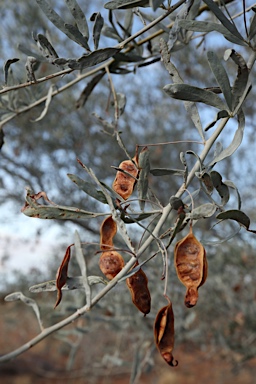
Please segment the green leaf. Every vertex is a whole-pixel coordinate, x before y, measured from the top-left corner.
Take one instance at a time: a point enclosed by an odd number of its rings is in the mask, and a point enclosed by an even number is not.
[[[98,48],[101,32],[104,25],[104,20],[100,12],[98,12],[92,15],[91,19],[93,22],[94,20],[93,33],[94,49],[97,50]]]
[[[231,111],[232,107],[232,97],[231,88],[228,76],[226,71],[224,67],[218,57],[213,51],[208,51],[207,54],[208,61],[210,65],[212,71],[216,79],[217,83],[218,83],[227,103],[228,106]]]
[[[115,0],[109,2],[104,5],[104,8],[111,10],[120,9],[127,9],[137,7],[143,6],[141,7],[148,6],[149,6],[149,0]]]
[[[155,176],[173,175],[179,175],[184,176],[184,170],[177,169],[161,168],[153,168],[155,169],[150,169],[150,173]]]
[[[237,129],[230,145],[216,156],[213,159],[208,165],[209,166],[210,166],[230,156],[235,152],[242,142],[245,125],[245,117],[243,112],[240,108],[240,110],[238,114],[238,127]]]
[[[89,36],[89,31],[88,26],[85,15],[84,14],[82,10],[78,4],[76,0],[65,0],[65,2],[67,5],[71,13],[75,20],[77,26],[79,30],[82,34],[87,40],[88,42]]]
[[[133,218],[133,216],[131,215],[128,216],[127,212],[121,212],[121,219],[125,222],[123,223],[129,224],[141,221],[153,215],[161,213],[161,211],[156,211],[152,212],[147,212],[143,213],[138,216]]]
[[[84,281],[83,276],[79,276],[75,277],[67,277],[67,279],[66,283],[62,288],[62,290],[67,290],[84,289]],[[29,289],[30,292],[37,293],[41,292],[48,291],[52,292],[57,290],[56,284],[56,280],[50,280],[52,281],[47,281],[42,283],[31,286]],[[106,285],[107,283],[102,277],[96,276],[88,276],[88,279],[89,285],[92,285],[101,283]]]
[[[193,86],[186,84],[170,84],[163,87],[164,91],[170,96],[176,99],[185,100],[196,102],[201,102],[208,105],[212,106],[221,110],[225,110],[228,108],[225,104],[215,93]]]
[[[210,217],[216,212],[216,208],[217,208],[215,204],[207,203],[206,204],[202,204],[201,206],[195,208],[190,214],[190,218],[194,220],[198,220],[202,218],[206,218]]]
[[[87,42],[88,39],[82,35],[82,34],[78,29],[78,28],[69,24],[65,23],[63,19],[54,10],[46,0],[36,0],[37,3],[50,21],[60,30],[69,37],[69,38],[77,43],[87,50],[91,50],[90,49]]]
[[[239,210],[227,210],[229,211],[222,212],[216,216],[217,219],[226,220],[228,219],[237,221],[237,222],[243,226],[248,229],[250,225],[250,220],[248,216],[243,212]]]
[[[223,207],[229,200],[230,195],[228,186],[223,183],[222,181],[222,177],[218,172],[214,171],[213,170],[210,174],[214,188],[216,189],[218,193],[221,198],[222,203]]]
[[[67,174],[67,175],[70,179],[72,181],[82,190],[87,194],[102,203],[107,204],[107,202],[103,192],[96,189],[95,184],[88,182],[73,174]]]
[[[234,35],[226,28],[222,25],[217,23],[201,21],[187,20],[181,20],[180,19],[179,24],[182,28],[197,32],[206,32],[206,33],[215,31],[216,32],[221,33],[227,40],[239,45],[245,46],[246,44],[244,41]]]
[[[91,53],[87,55],[83,55],[83,56],[77,59],[67,59],[61,58],[54,60],[54,64],[61,65],[68,65],[69,68],[76,70],[82,70],[88,67],[90,67],[98,64],[108,59],[113,56],[118,52],[121,50],[117,48],[106,48],[104,49],[100,49]]]
[[[215,2],[211,0],[203,0],[208,6],[210,9],[220,21],[225,28],[232,34],[238,38],[238,39],[243,40],[243,38],[237,29],[234,23],[230,22]]]
[[[137,183],[139,202],[141,210],[144,210],[145,202],[146,197],[147,199],[148,185],[148,176],[150,171],[149,152],[148,147],[144,147],[141,152],[140,151],[138,162],[139,174],[138,185]]]

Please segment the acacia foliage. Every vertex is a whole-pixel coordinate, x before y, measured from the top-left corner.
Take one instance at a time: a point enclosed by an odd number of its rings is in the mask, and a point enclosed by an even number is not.
[[[69,277],[67,273],[68,260],[64,258],[64,268],[60,268],[57,278],[61,283],[57,288],[60,296],[61,289],[84,288],[87,304],[64,321],[59,327],[72,321],[90,309],[117,284],[138,271],[142,264],[149,264],[156,255],[162,254],[165,285],[162,289],[164,296],[172,296],[172,290],[168,283],[167,255],[172,256],[172,244],[179,232],[186,231],[188,223],[195,225],[208,220],[220,226],[225,222],[231,222],[228,234],[224,233],[215,243],[220,243],[235,236],[241,229],[254,234],[249,217],[242,209],[242,196],[233,180],[225,180],[217,166],[235,154],[244,139],[245,122],[244,103],[250,96],[252,85],[250,76],[255,60],[255,23],[254,10],[242,8],[242,13],[245,17],[244,30],[232,19],[226,5],[220,7],[213,0],[195,1],[180,1],[173,5],[156,1],[114,1],[104,4],[108,12],[107,18],[103,18],[101,8],[90,17],[93,26],[90,31],[88,20],[76,1],[65,1],[75,21],[72,25],[45,1],[37,0],[38,4],[47,18],[77,46],[74,52],[79,52],[73,57],[61,56],[47,34],[38,33],[33,37],[40,51],[29,51],[25,66],[28,82],[20,84],[14,82],[11,71],[17,63],[16,58],[7,60],[4,67],[5,83],[1,97],[2,127],[18,115],[34,111],[37,106],[43,104],[43,109],[33,119],[37,124],[51,114],[51,107],[61,92],[68,92],[71,96],[75,86],[91,76],[77,100],[77,107],[82,108],[101,82],[107,79],[113,105],[109,110],[110,119],[97,115],[105,140],[113,140],[121,156],[137,164],[139,175],[136,179],[135,199],[126,201],[107,180],[101,181],[101,173],[93,171],[93,164],[97,162],[97,147],[88,146],[88,151],[79,162],[86,174],[84,179],[72,172],[68,177],[86,194],[97,201],[94,211],[50,201],[45,192],[45,184],[40,186],[38,194],[28,188],[23,214],[43,219],[91,220],[110,213],[117,224],[120,238],[120,248],[126,255],[126,265],[103,289],[91,293],[90,286],[103,281],[98,277],[87,276],[83,255],[77,251],[79,255],[78,262],[83,276]],[[160,145],[155,141],[155,132],[151,133],[152,141],[146,145],[140,141],[140,134],[146,127],[129,128],[134,137],[120,133],[123,128],[122,117],[125,112],[127,96],[117,88],[123,83],[114,79],[115,75],[124,78],[137,71],[139,76],[141,69],[160,60],[164,63],[160,69],[170,74],[169,82],[162,87],[172,104],[173,99],[183,102],[187,114],[186,137],[186,148],[174,154],[178,160],[176,169],[172,165],[152,166],[149,147],[157,145],[162,152],[163,144],[168,145],[167,140]],[[186,52],[196,36],[203,43],[211,31],[225,38],[224,60],[233,65],[226,65],[216,51],[210,50],[206,53],[211,79],[209,86],[203,82],[190,84],[183,81],[182,65],[174,65],[175,57],[179,59],[179,50]],[[168,183],[178,185],[175,191],[171,194],[171,185],[166,193],[169,200],[163,201],[159,186],[162,177],[168,177]],[[45,63],[54,69],[49,76],[37,78],[36,71]],[[75,133],[77,113],[72,111],[74,118],[70,131],[79,147],[81,140]],[[223,137],[230,126],[233,130],[231,140],[227,145]],[[53,290],[54,285],[49,282],[32,289]],[[48,83],[54,78],[61,78],[56,88]],[[79,151],[71,145],[70,150],[73,155],[73,163]],[[190,146],[191,140],[202,146],[202,151]],[[110,45],[103,35],[116,40],[115,45]],[[204,113],[209,112],[214,117],[205,122]],[[47,139],[51,144],[55,137],[47,132]],[[111,162],[111,152],[106,145],[106,154]],[[129,272],[138,259],[143,261]],[[133,228],[137,226],[137,232],[129,229],[131,223]],[[80,249],[81,242],[77,240],[76,249]],[[146,26],[140,26],[138,20],[145,22]],[[19,298],[24,296],[16,295],[7,298]],[[150,89],[142,87],[143,94]],[[38,203],[42,197],[47,203]],[[251,20],[245,19],[250,11]],[[56,158],[61,158],[63,153],[59,152]],[[178,175],[179,183],[173,181]],[[62,182],[62,173],[57,186]],[[45,91],[43,84],[49,84]],[[87,131],[84,137],[86,147]],[[32,88],[36,92],[30,95]],[[204,244],[212,242],[207,239]],[[162,288],[158,280],[157,286]]]

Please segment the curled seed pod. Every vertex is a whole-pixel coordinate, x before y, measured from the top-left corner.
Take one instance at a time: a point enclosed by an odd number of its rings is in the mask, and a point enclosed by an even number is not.
[[[122,257],[117,251],[111,250],[112,251],[107,251],[102,253],[100,258],[99,265],[102,272],[109,280],[112,280],[121,270],[124,266],[124,261]]]
[[[130,277],[126,279],[126,282],[131,294],[133,304],[144,314],[145,317],[150,311],[151,305],[151,298],[150,293],[148,287],[148,280],[146,275],[142,269],[140,268],[135,274]],[[133,268],[134,268],[139,265],[137,261],[136,263]]]
[[[66,283],[68,276],[68,267],[69,265],[71,252],[70,249],[72,245],[71,245],[67,247],[64,257],[60,266],[57,271],[56,278],[57,298],[57,300],[54,308],[56,308],[59,304],[61,302],[62,296],[62,292],[61,290],[62,288]]]
[[[117,225],[115,221],[113,220],[112,216],[110,216],[106,218],[102,223],[100,231],[100,244],[101,250],[110,250],[113,245],[113,239],[117,231]]]
[[[156,317],[154,327],[154,335],[156,346],[164,360],[171,366],[178,366],[178,361],[174,359],[172,353],[174,345],[174,316],[172,308],[172,304],[170,301],[168,305],[160,309]]]
[[[207,269],[208,269],[205,250],[203,246],[196,238],[193,234],[191,226],[189,234],[178,242],[175,247],[174,254],[174,259],[177,275],[180,281],[184,284],[187,289],[185,299],[185,304],[188,308],[192,307],[197,303],[198,297],[198,288],[203,285],[207,277]]]
[[[117,172],[116,177],[113,183],[113,188],[117,194],[118,193],[125,201],[129,198],[133,191],[136,180],[138,174],[138,170],[135,164],[130,160],[126,160],[119,164],[119,169],[123,170],[125,172],[119,171]]]

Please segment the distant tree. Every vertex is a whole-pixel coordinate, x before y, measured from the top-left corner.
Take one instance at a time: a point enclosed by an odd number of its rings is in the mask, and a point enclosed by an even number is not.
[[[30,7],[29,20],[25,1],[17,7],[11,1],[4,20],[10,40],[2,45],[3,52],[11,54],[4,64],[4,85],[0,93],[1,133],[5,125],[1,157],[1,203],[10,199],[20,204],[24,187],[29,184],[23,213],[32,217],[76,222],[93,236],[90,242],[76,231],[74,244],[78,270],[73,271],[73,278],[68,270],[73,244],[68,246],[55,281],[46,282],[30,288],[33,292],[57,290],[57,306],[62,298],[62,290],[84,289],[84,295],[76,294],[78,310],[60,322],[43,329],[38,308],[35,302],[16,292],[7,296],[6,300],[20,299],[34,308],[42,328],[42,333],[32,340],[30,346],[85,314],[119,283],[126,280],[134,303],[146,315],[150,300],[141,266],[146,264],[152,303],[157,313],[156,303],[163,295],[167,300],[166,308],[158,313],[155,323],[155,342],[161,354],[170,365],[177,364],[172,357],[173,339],[173,324],[171,301],[176,305],[184,291],[173,290],[168,278],[177,276],[187,289],[185,301],[187,307],[195,306],[197,299],[197,291],[207,277],[207,263],[203,250],[207,248],[209,267],[208,289],[217,293],[216,302],[222,299],[221,293],[230,289],[227,285],[230,272],[223,265],[231,266],[234,260],[224,258],[230,251],[225,241],[236,236],[238,246],[255,233],[250,224],[254,217],[241,210],[241,202],[246,196],[245,208],[252,206],[250,189],[256,182],[245,175],[254,153],[238,167],[240,158],[246,157],[246,151],[237,151],[244,139],[250,149],[250,136],[255,124],[250,120],[249,135],[244,137],[245,116],[252,116],[256,21],[254,8],[245,2],[204,0],[178,1],[174,4],[169,1],[113,0],[103,6],[98,2],[82,5],[73,0],[50,2],[39,0]],[[241,285],[239,273],[244,269],[251,280],[256,273],[249,267],[251,248],[246,247],[247,261],[233,250],[238,265],[231,267],[233,278],[227,301],[235,299]],[[202,318],[207,325],[213,308],[204,305],[207,299],[200,288]],[[186,319],[176,327],[177,336],[190,320],[185,307],[177,310],[177,317]],[[16,20],[24,33],[19,45],[23,58],[18,62],[14,46],[19,36]],[[0,358],[5,361],[25,351],[26,345]],[[128,309],[130,298],[122,287],[122,304]],[[255,310],[246,314],[248,301],[243,301],[242,313],[250,319]],[[100,269],[110,281],[103,280],[97,265],[100,257]],[[229,334],[227,348],[233,349],[234,342]],[[174,251],[175,268],[168,265]],[[213,256],[212,245],[217,251],[221,259]],[[247,346],[237,346],[244,356]],[[211,305],[215,305],[215,296],[211,296]],[[96,251],[101,255],[89,259]],[[255,332],[251,324],[247,332]],[[219,287],[218,278],[225,282]],[[176,278],[175,287],[180,287]],[[113,265],[120,266],[112,271]],[[101,290],[100,283],[106,284]]]

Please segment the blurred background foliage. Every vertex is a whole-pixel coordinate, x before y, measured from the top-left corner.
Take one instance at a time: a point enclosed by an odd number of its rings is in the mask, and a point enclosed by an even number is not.
[[[83,107],[76,109],[76,103],[89,80],[84,80],[53,98],[47,114],[41,121],[33,122],[42,112],[42,105],[16,117],[4,126],[5,141],[0,154],[0,203],[4,209],[8,202],[10,216],[17,213],[23,204],[25,186],[30,185],[35,192],[46,191],[50,199],[59,204],[81,208],[90,211],[103,210],[100,205],[77,188],[66,175],[71,172],[85,179],[85,173],[77,163],[76,157],[93,170],[99,179],[111,185],[116,173],[112,166],[117,166],[126,156],[112,136],[106,134],[98,116],[111,123],[114,112],[113,102],[108,80],[106,76],[95,88]],[[196,307],[189,310],[183,305],[184,288],[177,279],[172,262],[172,254],[170,250],[169,291],[174,305],[177,347],[193,345],[208,356],[219,354],[240,369],[247,360],[256,357],[256,295],[255,288],[256,276],[255,241],[254,237],[241,231],[231,241],[215,246],[206,246],[209,265],[209,276]],[[154,348],[152,342],[152,326],[157,310],[163,305],[162,260],[160,255],[145,265],[152,297],[152,312],[144,319],[133,307],[125,284],[120,284],[98,304],[88,317],[55,335],[62,339],[66,368],[78,369],[83,361],[100,372],[105,365],[126,371],[130,371],[133,363],[133,374],[139,374],[139,367],[145,371],[153,369]],[[127,102],[125,110],[118,123],[122,138],[130,154],[134,155],[136,145],[192,140],[200,140],[199,135],[193,130],[182,103],[169,98],[162,90],[163,86],[171,81],[162,63],[158,62],[138,69],[134,64],[129,66],[130,73],[122,75],[111,74],[117,92],[126,94]],[[18,46],[35,50],[32,33],[48,33],[54,46],[60,57],[79,57],[84,51],[51,25],[35,2],[9,0],[2,9],[0,56],[1,65],[10,58],[19,57],[20,61],[12,65],[13,81],[26,82],[25,62],[26,56]],[[76,291],[66,292],[60,310],[53,312],[55,293],[30,294],[27,287],[53,278],[62,257],[66,235],[78,227],[82,240],[99,242],[99,218],[88,221],[74,221],[73,226],[63,221],[54,224],[59,226],[59,240],[51,251],[52,260],[42,272],[39,264],[25,275],[16,270],[11,281],[3,276],[1,297],[12,291],[19,290],[39,301],[45,323],[52,324],[71,311],[84,304],[84,295]],[[254,87],[245,105],[246,127],[244,140],[235,155],[217,165],[216,170],[226,179],[232,180],[241,192],[243,210],[256,222],[255,207],[255,118],[254,101],[256,96]],[[210,34],[191,41],[185,48],[173,53],[172,57],[185,83],[206,87],[216,86],[204,54],[208,50],[213,50],[221,57],[230,44],[218,35]],[[200,145],[188,143],[150,146],[150,160],[152,168],[181,168],[179,153],[190,149],[200,153]],[[150,177],[150,186],[162,205],[167,204],[169,197],[175,193],[181,184],[180,176]],[[49,88],[49,81],[20,90],[14,95],[9,94],[18,105],[30,103],[46,94]],[[211,227],[213,223],[210,219],[197,222],[196,233],[202,241],[219,240],[227,228]],[[107,21],[108,15],[101,0],[80,4],[87,16],[99,10]],[[95,247],[85,247],[90,275],[99,275],[98,256],[94,255]],[[44,61],[35,72],[37,78],[56,71],[55,67]],[[66,21],[71,17],[63,1],[51,1]],[[203,124],[208,124],[214,117],[208,108],[199,106]],[[55,87],[60,87],[74,77],[74,73],[54,80]],[[231,15],[241,11],[241,1],[233,1],[229,8]],[[70,276],[79,274],[75,261],[71,262]],[[102,332],[106,342],[99,348],[100,341],[91,341]],[[101,45],[112,46],[117,43],[103,36]],[[151,47],[142,46],[140,50],[144,56],[150,56]],[[235,77],[236,67],[228,62],[227,69]],[[231,133],[235,126],[227,128],[225,141],[229,142]],[[8,304],[3,304],[4,318],[8,323]],[[123,22],[124,13],[117,11],[118,19]],[[16,311],[30,311],[19,304]],[[1,353],[9,351],[9,344],[5,344]],[[242,46],[238,51],[246,57],[247,53]],[[138,240],[132,226],[130,230],[135,241]],[[236,22],[238,26],[243,25],[242,16]],[[47,231],[51,231],[52,224],[49,220]],[[195,161],[188,157],[189,167]],[[209,12],[204,12],[201,17],[209,17]],[[156,47],[158,42],[157,38],[151,42]],[[232,225],[226,231],[232,231]],[[2,74],[1,83],[5,80]]]

